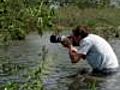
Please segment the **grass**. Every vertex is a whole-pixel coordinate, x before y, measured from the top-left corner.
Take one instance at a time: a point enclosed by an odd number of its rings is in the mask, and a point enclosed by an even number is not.
[[[63,26],[69,26],[69,28],[72,24],[72,26],[76,26],[76,24],[85,23],[87,23],[89,20],[95,23],[95,26],[100,25],[106,24],[116,26],[120,25],[120,14],[119,9],[109,8],[100,9],[96,9],[90,8],[82,10],[74,6],[70,6],[72,7],[67,7],[61,8],[57,11],[58,15],[57,21],[59,22],[57,23]]]
[[[56,13],[57,13],[57,17],[54,20],[54,22],[56,27],[54,29],[58,31],[69,30],[70,30],[80,24],[84,24],[90,26],[92,28],[91,32],[94,33],[98,34],[103,37],[107,39],[108,40],[110,38],[119,38],[120,34],[120,29],[119,31],[120,23],[120,14],[119,9],[113,8],[95,9],[97,8],[89,8],[82,10],[74,6],[70,6],[68,7],[64,7],[59,9]]]

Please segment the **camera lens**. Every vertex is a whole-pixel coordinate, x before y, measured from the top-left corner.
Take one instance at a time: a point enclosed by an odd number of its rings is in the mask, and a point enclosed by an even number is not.
[[[61,42],[61,37],[57,35],[51,35],[50,38],[50,42],[52,43],[56,43]]]

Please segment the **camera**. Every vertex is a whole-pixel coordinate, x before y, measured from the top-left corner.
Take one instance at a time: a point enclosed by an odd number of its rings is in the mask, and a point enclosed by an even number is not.
[[[58,35],[51,35],[50,38],[50,42],[53,43],[60,43],[62,40],[62,36]]]
[[[63,45],[72,43],[73,46],[79,46],[79,42],[76,42],[75,37],[74,39],[72,35],[67,36],[61,35],[63,36],[57,35],[51,35],[50,38],[50,42],[53,43],[62,43]]]
[[[50,38],[50,42],[55,43],[60,43],[65,47],[69,48],[72,44],[71,40],[67,37],[65,36],[53,35],[51,35]]]
[[[67,43],[70,42],[71,42],[73,46],[79,46],[79,42],[76,42],[75,38],[71,35],[70,36],[66,36],[62,35],[63,36],[57,35],[51,35],[50,38],[50,42],[53,43],[59,43],[63,44],[67,42]],[[69,42],[68,40],[69,38]],[[66,39],[65,40],[65,38],[66,38]],[[66,40],[67,40],[67,41],[66,42]]]

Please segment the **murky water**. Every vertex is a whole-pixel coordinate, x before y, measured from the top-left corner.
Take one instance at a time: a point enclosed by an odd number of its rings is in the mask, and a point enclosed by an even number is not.
[[[14,81],[22,83],[25,79],[25,75],[27,75],[28,71],[32,70],[37,66],[40,64],[41,56],[41,52],[42,46],[44,46],[45,45],[48,50],[48,55],[46,56],[50,59],[47,60],[49,65],[48,66],[46,69],[44,78],[44,82],[46,90],[90,90],[88,87],[88,82],[95,81],[96,81],[96,86],[97,90],[120,90],[120,75],[118,74],[112,77],[105,77],[107,78],[99,77],[90,77],[85,76],[69,77],[70,76],[77,73],[80,69],[85,68],[89,68],[89,65],[84,61],[82,61],[76,64],[71,64],[68,54],[67,49],[65,49],[59,44],[53,44],[49,42],[49,33],[47,33],[41,37],[35,33],[33,33],[27,36],[25,41],[16,41],[11,45],[7,48],[0,48],[0,85],[7,83],[9,81]],[[114,49],[119,59],[120,59],[120,54],[119,56],[120,51],[119,47],[120,43],[120,40],[112,40],[110,42]],[[16,68],[13,70],[9,69],[12,67],[12,68]],[[7,72],[10,70],[11,70],[12,73]],[[5,67],[5,70],[3,70],[3,67]],[[8,64],[10,67],[7,67]]]

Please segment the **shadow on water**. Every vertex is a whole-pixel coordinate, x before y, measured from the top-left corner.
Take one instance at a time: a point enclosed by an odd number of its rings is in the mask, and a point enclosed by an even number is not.
[[[76,76],[73,78],[72,77],[72,81],[68,86],[68,90],[119,90],[119,86],[118,83],[119,85],[119,80],[118,80],[120,76],[120,73],[118,73],[112,76],[98,76],[84,75],[80,75],[80,74]]]
[[[62,47],[60,44],[53,44],[49,42],[49,37],[50,33],[45,33],[42,38],[37,34],[35,33],[33,33],[27,36],[25,41],[16,41],[11,44],[7,49],[0,48],[0,85],[5,83],[9,81],[13,81],[20,82],[20,83],[24,82],[25,77],[29,70],[31,70],[35,67],[40,64],[41,54],[42,46],[44,46],[45,45],[48,49],[48,56],[51,58],[49,63],[50,65],[48,69],[49,73],[47,72],[46,71],[44,77],[44,81],[45,89],[48,90],[120,90],[120,73],[117,74],[111,77],[95,77],[87,75],[82,75],[78,74],[79,70],[83,68],[90,68],[90,66],[84,61],[82,61],[76,64],[71,64],[68,54],[67,50],[63,48]],[[112,40],[110,42],[114,49],[118,57],[119,60],[120,58],[120,54],[119,56],[120,51],[119,47],[120,43],[120,40]]]

